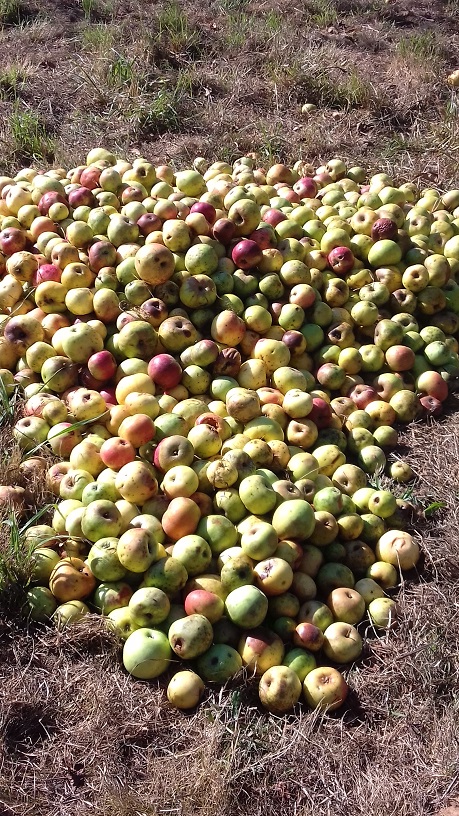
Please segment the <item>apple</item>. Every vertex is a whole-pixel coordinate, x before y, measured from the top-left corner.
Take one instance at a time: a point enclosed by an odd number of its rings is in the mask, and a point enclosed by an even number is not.
[[[259,626],[241,634],[238,646],[238,651],[242,659],[243,666],[258,676],[263,675],[270,667],[281,665],[284,655],[284,647],[282,641],[279,636],[275,633],[262,626]]]
[[[375,552],[377,559],[388,563],[403,570],[408,570],[414,567],[418,562],[420,555],[419,545],[409,533],[398,530],[389,530],[380,537],[376,545]]]
[[[187,710],[196,707],[204,694],[205,686],[201,678],[195,672],[188,670],[183,670],[175,674],[171,679],[167,688],[167,695],[169,703],[176,708],[180,710]]]
[[[257,266],[261,260],[262,256],[262,251],[259,245],[256,241],[245,238],[237,243],[233,248],[232,253],[232,260],[238,268],[245,269],[250,269]]]
[[[328,264],[335,274],[339,275],[343,275],[350,271],[353,268],[355,259],[351,250],[345,246],[341,247],[339,246],[335,246],[328,255]]]
[[[171,649],[166,634],[145,626],[133,632],[126,641],[123,650],[123,664],[129,674],[140,679],[153,679],[167,670],[171,659]]]
[[[85,510],[82,520],[82,530],[85,537],[92,542],[96,542],[101,539],[109,537],[115,537],[120,533],[121,527],[121,515],[113,502],[105,500],[99,500],[91,503]]]
[[[87,557],[87,562],[93,574],[97,580],[105,582],[118,581],[124,578],[126,574],[126,568],[120,563],[117,552],[118,539],[114,537],[99,539],[91,548]]]
[[[292,709],[295,704],[299,701],[302,689],[302,684],[295,671],[287,666],[273,666],[266,671],[261,677],[259,687],[259,696],[263,706],[273,713],[278,714],[283,714]]]
[[[141,505],[149,499],[156,495],[158,488],[158,482],[153,474],[154,472],[151,466],[144,462],[139,460],[135,460],[126,464],[118,471],[115,482],[115,486],[123,499],[137,505]]]
[[[51,618],[57,607],[57,602],[55,596],[47,587],[37,586],[29,589],[26,594],[26,602],[30,618],[35,621],[45,623]]]
[[[252,629],[259,626],[265,619],[268,609],[268,601],[263,592],[256,587],[251,585],[246,585],[237,588],[230,592],[225,601],[225,607],[227,614],[231,621],[242,628],[248,629]]]
[[[151,378],[162,390],[166,391],[176,387],[179,383],[181,379],[182,373],[181,367],[171,355],[167,354],[158,354],[151,358],[148,367],[148,373]]]
[[[302,683],[307,675],[316,668],[316,661],[314,655],[301,647],[296,647],[289,650],[284,656],[283,665],[287,666],[295,672],[301,683]]]
[[[368,613],[371,621],[377,628],[388,629],[393,628],[396,623],[396,619],[397,607],[395,601],[386,597],[382,597],[380,598],[376,598],[368,603]]]
[[[165,592],[168,596],[172,596],[184,587],[187,581],[188,576],[185,568],[178,560],[172,557],[162,557],[155,561],[149,569],[145,572],[142,585],[146,587],[155,587]]]
[[[337,669],[330,667],[320,667],[313,670],[307,674],[303,682],[303,687],[305,700],[311,708],[317,708],[324,711],[333,711],[340,707],[344,702],[348,693],[348,687],[342,675]]]
[[[272,524],[280,540],[285,539],[291,539],[303,541],[311,535],[314,529],[315,523],[314,514],[309,504],[301,499],[296,499],[283,503],[275,510],[273,515]]]
[[[128,606],[131,617],[135,624],[140,627],[154,627],[161,623],[168,617],[170,610],[170,602],[168,596],[160,589],[153,587],[144,587],[135,591],[131,597]]]
[[[347,623],[354,625],[360,622],[364,616],[365,612],[365,602],[362,596],[355,590],[348,588],[337,588],[332,591],[327,600],[327,604],[333,614],[336,621]]]
[[[159,556],[158,547],[158,543],[153,534],[146,529],[138,528],[135,527],[123,533],[119,539],[117,545],[117,554],[120,564],[127,570],[137,573],[144,573]]]
[[[174,622],[169,629],[169,642],[171,647],[176,654],[184,659],[194,659],[205,653],[212,644],[213,636],[213,631],[212,626],[208,619],[202,615],[198,614],[192,614]]]
[[[234,677],[240,670],[242,666],[242,660],[238,651],[230,645],[223,643],[214,643],[203,655],[198,658],[196,665],[198,671],[201,677],[208,682],[216,682],[222,684]]]
[[[49,587],[56,600],[62,603],[74,600],[81,600],[88,597],[93,591],[96,585],[96,581],[89,567],[80,559],[71,557],[60,560],[56,565],[50,575]]]
[[[276,531],[272,525],[254,516],[249,516],[244,521],[244,529],[239,528],[241,533],[241,547],[243,554],[252,559],[260,560],[267,558],[273,555],[277,548],[278,542]]]
[[[52,617],[60,628],[76,622],[90,613],[89,607],[83,601],[74,600],[58,605]]]
[[[362,639],[355,627],[350,624],[340,622],[336,622],[327,627],[324,633],[324,642],[323,649],[326,657],[338,663],[348,663],[352,662],[360,656],[362,649]]]
[[[257,585],[268,597],[282,594],[290,588],[293,580],[293,571],[290,565],[280,557],[272,557],[259,562],[254,568],[255,580]]]
[[[30,575],[31,580],[33,583],[48,584],[52,572],[57,563],[59,562],[60,558],[56,551],[48,547],[37,547],[33,552],[30,561],[31,570]]]
[[[246,477],[242,480],[239,486],[239,495],[244,505],[250,513],[261,515],[270,511],[276,506],[277,500],[276,494],[264,477],[255,474]]]
[[[253,560],[242,551],[244,550],[239,550],[238,554],[235,554],[228,558],[222,565],[220,573],[221,583],[224,590],[228,594],[238,587],[254,584]],[[232,551],[227,549],[222,555],[226,552]]]

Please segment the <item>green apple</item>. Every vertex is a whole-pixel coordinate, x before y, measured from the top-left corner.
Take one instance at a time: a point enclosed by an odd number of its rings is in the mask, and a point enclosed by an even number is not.
[[[340,622],[336,622],[327,627],[324,633],[324,641],[323,650],[326,657],[335,662],[341,664],[352,662],[358,658],[362,651],[362,639],[356,628],[351,624]]]
[[[106,582],[117,581],[123,579],[126,574],[126,569],[121,563],[118,557],[117,551],[118,539],[114,537],[110,537],[101,539],[92,546],[87,558],[87,561],[93,574],[99,581]]]
[[[389,598],[382,597],[373,599],[368,605],[368,610],[369,616],[372,622],[376,627],[386,629],[392,628],[396,622],[396,617],[397,607],[395,601]]]
[[[156,587],[166,593],[169,597],[173,596],[183,588],[187,582],[188,576],[186,569],[180,561],[173,557],[163,557],[152,564],[145,572],[142,584],[143,587]]]
[[[210,564],[212,559],[212,551],[207,540],[198,534],[185,536],[175,542],[173,549],[173,557],[182,563],[186,570],[189,576],[201,574],[205,571]]]
[[[260,560],[271,557],[276,550],[278,545],[278,535],[276,530],[273,525],[254,516],[251,516],[244,520],[241,532],[241,546],[243,554],[252,559]]]
[[[56,599],[52,593],[47,587],[39,586],[31,588],[27,591],[26,600],[29,615],[32,620],[40,622],[47,622],[56,610],[58,605]]]
[[[273,510],[277,502],[277,495],[264,477],[255,474],[242,480],[239,487],[239,495],[242,502],[249,512],[259,515],[263,515]]]
[[[348,687],[342,675],[337,669],[330,667],[321,667],[310,671],[303,682],[303,687],[305,699],[308,705],[315,709],[317,708],[324,711],[332,711],[340,707],[345,700],[348,692]]]
[[[221,644],[215,643],[197,660],[196,667],[199,674],[206,682],[216,682],[222,684],[234,677],[242,667],[242,658],[236,649],[226,644]]]
[[[207,542],[213,555],[217,555],[237,543],[238,536],[237,531],[233,523],[224,516],[211,514],[202,518],[197,527],[196,534]]]
[[[123,663],[126,670],[133,676],[140,679],[153,679],[166,671],[169,666],[172,654],[168,639],[164,633],[154,629],[143,627],[133,632],[126,641],[123,650]]]
[[[310,652],[300,647],[296,647],[290,650],[284,655],[283,665],[287,666],[295,672],[302,683],[305,678],[310,672],[316,668],[316,659]]]
[[[208,650],[212,643],[213,637],[213,631],[211,623],[205,616],[197,614],[192,614],[177,620],[169,627],[169,643],[174,652],[180,657],[184,659],[193,659],[203,654]]]
[[[48,547],[38,547],[32,554],[30,560],[30,579],[33,583],[48,584],[50,576],[54,568],[61,558],[56,551]]]
[[[69,601],[58,606],[53,615],[53,619],[56,620],[58,626],[62,627],[75,622],[90,613],[89,607],[84,602],[75,600],[73,601]]]
[[[135,591],[131,597],[128,606],[132,619],[137,626],[142,627],[154,627],[164,621],[169,614],[171,605],[168,596],[161,590],[154,587],[144,587]]]
[[[301,499],[295,499],[290,501],[285,502],[278,507],[273,514],[272,525],[277,534],[279,540],[288,539],[303,541],[310,537],[313,532],[315,525],[315,520],[314,513],[310,505],[305,501]]]
[[[242,628],[248,629],[252,629],[259,626],[265,618],[268,610],[268,601],[263,592],[255,586],[248,585],[241,586],[230,592],[226,599],[226,611],[231,621]]]

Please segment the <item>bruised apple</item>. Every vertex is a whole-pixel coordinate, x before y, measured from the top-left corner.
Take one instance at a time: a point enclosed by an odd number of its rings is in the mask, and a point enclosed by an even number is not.
[[[88,565],[80,559],[71,557],[65,558],[58,562],[51,573],[49,586],[51,591],[56,599],[61,603],[74,600],[82,600],[90,595],[94,590],[96,585],[96,581]]]

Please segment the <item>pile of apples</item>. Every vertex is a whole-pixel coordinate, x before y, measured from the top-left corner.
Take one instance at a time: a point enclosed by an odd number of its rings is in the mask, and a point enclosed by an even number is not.
[[[394,424],[441,412],[450,381],[459,376],[459,283],[459,191],[418,190],[414,184],[397,185],[383,172],[371,177],[335,158],[317,170],[304,162],[260,168],[253,154],[230,164],[196,159],[193,168],[179,171],[138,158],[130,164],[97,147],[78,168],[41,171],[30,168],[0,180],[0,386],[8,396],[20,387],[24,400],[23,416],[15,423],[14,436],[24,453],[23,478],[40,477],[57,499],[51,524],[28,527],[27,542],[33,551],[28,603],[32,619],[67,625],[94,611],[104,616],[123,641],[123,666],[136,678],[151,679],[189,660],[192,666],[173,675],[166,693],[178,709],[196,706],[207,683],[226,683],[242,670],[258,676],[261,703],[276,714],[290,710],[303,696],[309,706],[331,710],[343,704],[348,688],[340,669],[359,658],[367,628],[386,629],[396,622],[396,604],[387,593],[398,585],[401,571],[414,569],[420,556],[418,542],[403,528],[397,498],[377,481],[382,472],[401,483],[413,477],[409,465],[391,456],[399,438]],[[0,505],[13,502],[21,512],[21,488],[2,487]],[[52,465],[46,448],[59,459]]]

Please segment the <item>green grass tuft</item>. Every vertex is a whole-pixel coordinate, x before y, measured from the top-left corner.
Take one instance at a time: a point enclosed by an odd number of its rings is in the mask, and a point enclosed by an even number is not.
[[[10,116],[9,124],[11,133],[12,143],[11,147],[14,154],[26,158],[33,159],[40,158],[49,160],[53,155],[54,147],[54,143],[48,134],[46,126],[37,112],[29,109],[21,109],[17,104]]]
[[[326,28],[334,24],[338,21],[338,12],[335,3],[331,0],[314,0],[308,4],[309,8],[308,9],[311,21],[320,28]]]
[[[160,134],[169,131],[173,132],[177,130],[180,124],[180,117],[178,108],[178,104],[180,100],[180,94],[174,89],[163,88],[153,98],[140,112],[138,119],[138,128],[142,135],[153,134]]]
[[[25,74],[24,70],[21,66],[13,64],[1,70],[0,68],[0,98],[6,100],[17,100],[24,86],[25,80]]]
[[[84,27],[82,34],[82,39],[83,45],[91,49],[95,49],[99,51],[105,50],[108,52],[112,46],[115,38],[115,30],[105,23],[101,23]]]
[[[23,9],[20,0],[0,0],[0,26],[11,25],[16,25],[20,23],[23,15]]]
[[[423,31],[404,36],[397,42],[397,52],[403,59],[414,60],[418,62],[431,61],[437,61],[441,54],[441,50],[436,35],[430,31]]]
[[[165,41],[172,50],[179,52],[189,50],[196,38],[195,33],[189,24],[188,18],[178,2],[166,2],[159,11],[157,19],[159,39]]]
[[[108,77],[110,84],[120,85],[121,84],[132,81],[134,77],[134,71],[133,62],[126,59],[120,55],[116,60],[111,63],[108,69]]]

